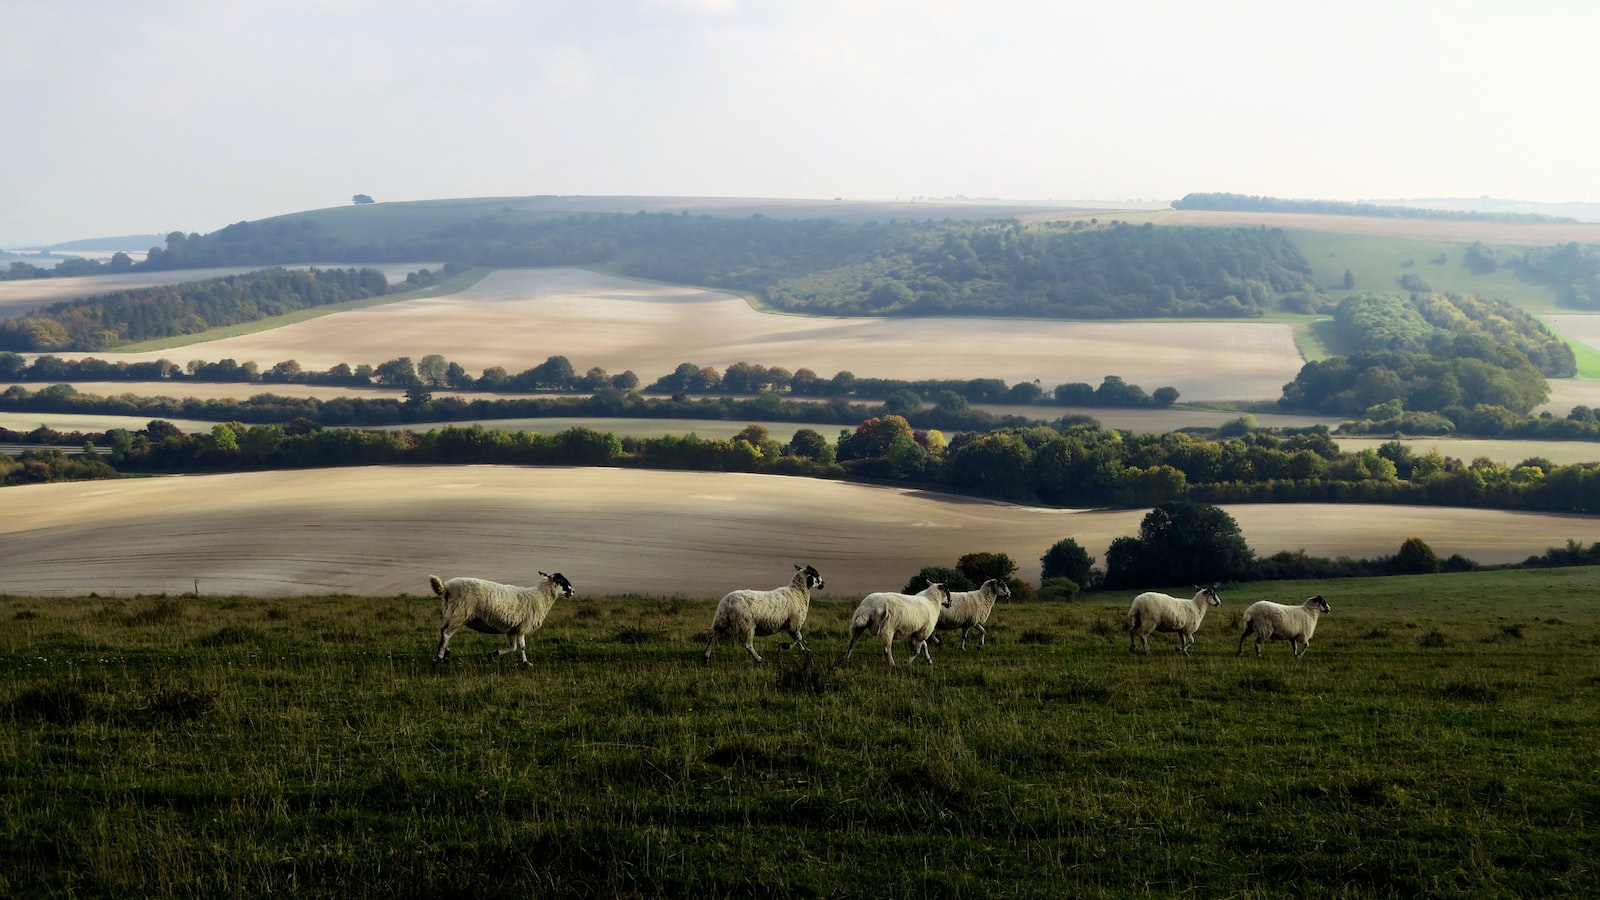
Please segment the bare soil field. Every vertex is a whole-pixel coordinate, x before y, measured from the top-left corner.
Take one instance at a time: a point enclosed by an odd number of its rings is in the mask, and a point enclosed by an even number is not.
[[[909,379],[994,377],[1013,383],[1037,379],[1048,389],[1070,381],[1098,385],[1105,375],[1117,375],[1148,390],[1171,385],[1188,401],[1276,398],[1303,365],[1288,325],[1227,322],[1092,323],[1032,320],[937,318],[905,319],[801,317],[758,312],[742,299],[726,293],[629,280],[576,269],[497,270],[462,293],[342,312],[257,333],[150,353],[104,354],[108,359],[255,362],[263,368],[288,359],[314,370],[437,353],[475,373],[494,365],[518,372],[559,354],[581,372],[595,365],[614,373],[631,370],[648,384],[685,362],[722,369],[736,362],[812,369],[825,378],[845,369],[859,376]]]
[[[964,552],[1004,552],[1020,565],[1019,576],[1037,584],[1040,555],[1061,538],[1072,537],[1100,560],[1112,539],[1136,533],[1144,510],[1090,511],[1036,509],[929,492],[764,475],[592,469],[475,466],[366,468],[171,477],[7,487],[0,536],[6,561],[6,593],[43,596],[177,594],[198,590],[206,595],[427,595],[427,575],[472,575],[526,585],[542,570],[566,573],[582,594],[716,597],[735,587],[774,587],[786,581],[794,563],[816,564],[828,582],[824,595],[848,597],[898,587],[925,565],[952,565]],[[1393,554],[1407,537],[1421,536],[1443,557],[1458,552],[1483,563],[1517,561],[1572,539],[1593,541],[1597,523],[1589,518],[1459,509],[1265,504],[1228,508],[1257,554],[1302,549],[1315,555],[1367,557]]]
[[[1101,215],[1125,220],[1179,226],[1238,227],[1261,226],[1283,229],[1440,240],[1467,243],[1478,241],[1495,244],[1552,245],[1570,242],[1600,243],[1600,223],[1559,223],[1378,217],[1237,211],[1166,210]]]

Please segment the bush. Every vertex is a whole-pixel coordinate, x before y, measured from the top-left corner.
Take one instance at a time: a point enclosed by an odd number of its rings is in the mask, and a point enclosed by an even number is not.
[[[1062,577],[1044,578],[1038,593],[1038,599],[1045,601],[1057,601],[1062,602],[1075,600],[1081,591],[1078,583],[1069,578]]]

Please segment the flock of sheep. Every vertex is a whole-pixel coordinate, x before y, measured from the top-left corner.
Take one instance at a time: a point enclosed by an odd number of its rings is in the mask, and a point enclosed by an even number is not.
[[[975,591],[952,592],[936,582],[917,594],[882,592],[866,595],[850,618],[851,639],[844,658],[848,660],[858,640],[869,631],[881,641],[888,664],[896,665],[891,648],[896,640],[908,640],[913,663],[919,654],[932,664],[928,643],[939,641],[934,632],[960,630],[962,651],[972,630],[979,632],[979,649],[987,645],[984,625],[997,601],[1012,596],[1004,580],[989,579]],[[445,580],[429,575],[430,587],[442,600],[442,623],[435,663],[449,661],[451,636],[462,628],[507,636],[507,646],[490,654],[491,659],[517,651],[524,666],[530,665],[526,652],[527,635],[539,629],[558,597],[573,597],[573,584],[560,573],[538,573],[545,579],[533,587],[519,587],[466,576]],[[717,605],[703,659],[707,663],[720,640],[740,640],[754,663],[763,662],[754,645],[754,638],[783,632],[793,639],[792,646],[807,650],[801,633],[809,611],[811,592],[825,585],[819,572],[811,565],[797,565],[789,584],[770,590],[737,589],[724,596]],[[1127,617],[1131,653],[1140,646],[1148,654],[1148,636],[1155,632],[1177,633],[1180,652],[1187,655],[1209,607],[1221,606],[1216,587],[1200,587],[1193,598],[1178,598],[1153,591],[1135,596]],[[1332,610],[1320,595],[1296,607],[1260,600],[1246,610],[1236,656],[1242,654],[1246,640],[1254,634],[1257,657],[1264,640],[1288,640],[1296,658],[1306,653],[1320,615]]]

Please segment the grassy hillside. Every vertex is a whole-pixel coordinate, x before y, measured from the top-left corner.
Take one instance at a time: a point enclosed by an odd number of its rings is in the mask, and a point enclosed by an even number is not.
[[[829,218],[844,222],[884,221],[965,220],[1015,217],[1030,220],[1067,218],[1071,216],[1118,215],[1104,211],[1015,204],[924,201],[820,201],[767,199],[624,196],[542,196],[496,197],[384,202],[302,211],[264,219],[260,223],[312,221],[333,237],[347,243],[417,238],[453,225],[485,218],[512,225],[578,213],[633,214],[642,211],[743,218],[756,215],[782,219]]]
[[[9,895],[422,894],[880,896],[1268,895],[1292,888],[1313,895],[1593,896],[1600,888],[1595,856],[1600,794],[1593,786],[1596,676],[1590,649],[1600,638],[1600,571],[1585,569],[1239,587],[1205,621],[1190,659],[1160,635],[1148,657],[1128,654],[1120,623],[1128,598],[997,607],[986,650],[935,649],[935,665],[889,667],[871,645],[842,662],[850,601],[830,601],[811,610],[808,657],[761,638],[763,668],[728,646],[700,665],[712,600],[580,599],[560,602],[530,644],[531,670],[480,659],[499,639],[463,633],[454,640],[455,662],[432,666],[438,612],[430,599],[0,598],[0,779],[0,890]],[[1262,659],[1233,655],[1241,612],[1254,599],[1295,601],[1319,592],[1333,605],[1303,660],[1276,643]]]
[[[1437,293],[1475,294],[1504,300],[1534,313],[1556,311],[1556,295],[1547,287],[1520,280],[1508,266],[1486,275],[1473,274],[1462,262],[1466,245],[1459,242],[1308,231],[1294,231],[1291,236],[1313,268],[1316,285],[1337,300],[1355,292],[1382,292],[1409,293],[1399,280],[1408,274],[1418,277]],[[1352,291],[1343,287],[1346,269],[1355,277]],[[1519,247],[1501,247],[1502,257],[1519,252]]]

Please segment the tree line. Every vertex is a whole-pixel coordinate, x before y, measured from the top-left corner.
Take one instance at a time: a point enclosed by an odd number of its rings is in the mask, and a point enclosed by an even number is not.
[[[32,360],[12,351],[0,351],[0,380],[43,382],[155,381],[378,386],[407,389],[406,403],[366,403],[366,409],[396,409],[390,422],[417,421],[424,414],[433,418],[482,417],[498,408],[495,401],[460,401],[432,396],[435,389],[484,392],[584,392],[630,393],[639,388],[640,379],[630,370],[614,375],[596,366],[579,375],[567,356],[556,355],[515,375],[502,367],[488,367],[476,378],[438,353],[425,355],[417,362],[402,356],[374,366],[338,364],[323,372],[306,371],[295,360],[281,361],[264,371],[254,362],[191,360],[184,369],[167,359],[142,363],[114,362],[92,357],[71,361],[48,353]],[[644,389],[648,392],[676,396],[775,394],[785,398],[834,399],[882,399],[890,412],[913,412],[930,402],[951,413],[966,413],[971,402],[1136,408],[1168,408],[1181,396],[1176,389],[1166,385],[1149,393],[1117,376],[1105,376],[1098,387],[1076,382],[1058,385],[1048,396],[1037,382],[1010,384],[995,378],[914,380],[858,377],[847,369],[825,379],[809,368],[795,370],[740,361],[719,370],[685,362]],[[93,404],[91,396],[57,391],[48,396],[78,404]],[[524,417],[530,413],[514,401],[502,402],[506,417]],[[347,424],[315,416],[322,424]],[[137,405],[141,401],[123,398],[122,402]]]
[[[1224,211],[1248,211],[1426,219],[1575,223],[1575,219],[1531,213],[1522,213],[1432,209],[1421,207],[1326,200],[1290,199],[1222,192],[1192,192],[1171,204],[1174,209]]]
[[[1109,429],[1077,416],[1049,423],[955,430],[915,426],[905,416],[877,413],[829,439],[811,427],[800,428],[787,444],[773,439],[765,426],[749,425],[733,438],[624,438],[586,427],[548,435],[445,425],[419,435],[406,430],[327,428],[302,417],[272,424],[217,423],[208,434],[186,435],[164,420],[153,420],[145,429],[62,435],[43,428],[27,435],[0,433],[2,440],[110,447],[105,459],[117,472],[140,473],[411,463],[492,463],[538,465],[619,465],[808,475],[920,486],[1000,499],[1065,507],[1138,507],[1179,500],[1213,503],[1276,502],[1386,503],[1518,509],[1589,514],[1600,512],[1600,464],[1559,465],[1534,457],[1508,467],[1482,458],[1466,463],[1433,451],[1419,455],[1397,440],[1355,453],[1342,453],[1327,428],[1261,430],[1244,419],[1208,438],[1186,433],[1136,434]]]
[[[295,270],[271,268],[238,275],[107,293],[88,298],[61,301],[19,317],[0,320],[0,351],[100,351],[135,342],[195,333],[277,316],[304,309],[381,296],[391,292],[386,277],[375,269],[327,269]]]

